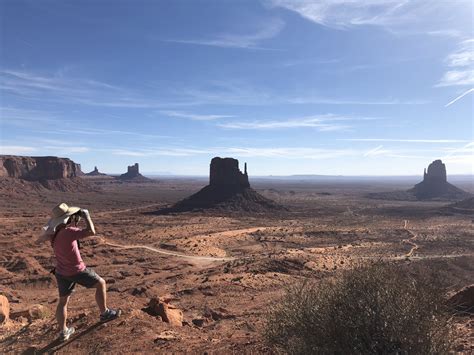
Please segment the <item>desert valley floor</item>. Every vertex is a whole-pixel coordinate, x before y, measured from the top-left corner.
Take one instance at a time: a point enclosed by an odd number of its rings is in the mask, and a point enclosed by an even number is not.
[[[434,201],[428,202],[377,200],[364,197],[369,193],[411,187],[399,184],[351,182],[253,181],[252,186],[264,196],[286,206],[288,210],[257,213],[210,211],[162,214],[161,209],[199,190],[206,183],[200,180],[167,178],[148,183],[117,183],[95,181],[98,191],[77,193],[41,190],[5,192],[0,200],[0,293],[9,296],[12,320],[8,326],[0,329],[0,353],[33,353],[37,352],[84,353],[172,352],[177,353],[265,353],[271,351],[262,343],[261,333],[267,310],[279,299],[287,285],[309,277],[317,280],[333,276],[358,263],[381,259],[397,263],[406,268],[417,265],[434,270],[442,277],[450,293],[474,282],[474,215],[472,209],[447,207],[451,202]],[[58,332],[54,317],[57,294],[55,279],[49,272],[54,262],[50,245],[36,246],[34,241],[47,221],[52,207],[61,201],[90,210],[99,235],[82,242],[81,251],[84,261],[107,281],[109,305],[123,309],[122,318],[99,326],[93,291],[77,287],[69,305],[69,318],[78,333],[72,342],[60,345],[56,340]],[[145,311],[153,296],[165,297],[185,314],[183,327],[173,327]],[[459,351],[474,351],[473,318],[459,317],[454,320]],[[47,311],[38,319],[31,319],[26,311],[40,304]],[[473,194],[472,183],[458,186]]]

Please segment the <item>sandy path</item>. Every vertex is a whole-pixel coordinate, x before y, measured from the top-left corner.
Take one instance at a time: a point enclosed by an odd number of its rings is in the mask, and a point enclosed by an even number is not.
[[[159,207],[159,206],[163,207],[163,203],[159,204],[154,203],[156,204],[152,204],[141,206],[137,206],[130,208],[118,210],[113,210],[99,211],[95,213],[94,212],[94,216],[104,216],[112,214],[122,213],[129,212],[146,209],[148,208],[155,207]]]
[[[157,253],[183,258],[185,258],[197,261],[230,261],[236,259],[231,257],[218,257],[196,256],[183,254],[170,251],[162,249],[152,247],[145,245],[122,245],[108,242],[104,242],[103,244],[118,248],[125,249],[143,249]]]
[[[418,245],[413,241],[416,239],[417,235],[408,228],[408,221],[406,220],[404,220],[404,228],[411,236],[410,238],[402,240],[402,244],[403,243],[411,245],[411,249],[409,251],[404,257],[412,257],[414,253],[418,248],[419,250],[419,245]]]

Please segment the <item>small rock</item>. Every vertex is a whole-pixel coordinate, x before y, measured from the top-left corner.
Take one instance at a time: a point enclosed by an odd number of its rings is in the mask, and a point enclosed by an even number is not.
[[[10,313],[10,308],[8,299],[3,295],[0,295],[0,325],[3,325],[7,323],[9,319]]]
[[[197,319],[193,319],[192,322],[195,326],[200,327],[202,327],[206,322],[207,321],[203,318],[195,318]]]
[[[36,304],[29,308],[28,312],[28,316],[29,320],[33,320],[46,318],[50,313],[49,309],[44,306],[40,304]]]
[[[161,343],[163,342],[177,340],[178,338],[177,334],[175,332],[171,331],[163,331],[165,332],[161,332],[154,341],[156,343]]]
[[[166,322],[173,326],[183,326],[183,313],[181,310],[170,304],[165,302],[159,298],[155,297],[150,300],[147,310],[148,313],[155,316],[160,316],[164,322]]]
[[[220,307],[215,310],[208,308],[206,310],[204,314],[205,317],[213,319],[215,321],[223,319],[230,319],[235,318],[235,315],[230,313],[225,309]]]

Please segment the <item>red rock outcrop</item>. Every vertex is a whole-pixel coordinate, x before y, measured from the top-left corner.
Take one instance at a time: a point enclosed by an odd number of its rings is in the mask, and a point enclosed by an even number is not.
[[[31,181],[50,180],[77,177],[83,175],[80,165],[67,158],[51,157],[53,156],[43,157],[36,157],[14,156],[2,155],[4,156],[0,156],[0,177],[6,177],[17,178]]]
[[[153,297],[150,301],[147,310],[148,313],[155,316],[160,316],[163,321],[168,323],[173,326],[183,326],[183,312],[179,309],[172,305],[167,302],[167,300],[163,298]]]

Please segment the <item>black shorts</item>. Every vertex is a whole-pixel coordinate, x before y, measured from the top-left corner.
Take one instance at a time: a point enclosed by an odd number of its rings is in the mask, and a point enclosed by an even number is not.
[[[61,297],[69,296],[74,290],[76,284],[82,285],[87,288],[93,288],[101,278],[93,269],[87,268],[83,271],[73,276],[65,276],[61,275],[56,272],[55,274],[57,281],[60,298]]]

